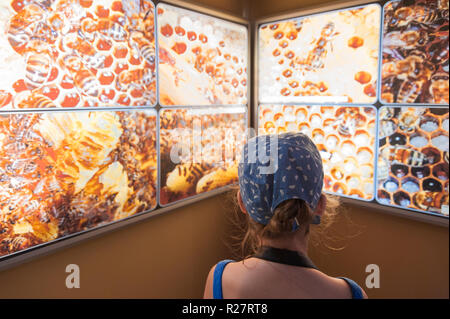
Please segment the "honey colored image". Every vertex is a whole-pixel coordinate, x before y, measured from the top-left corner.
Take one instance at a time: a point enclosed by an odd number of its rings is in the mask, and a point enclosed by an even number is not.
[[[244,26],[184,9],[160,3],[157,7],[159,54],[159,86],[160,104],[166,106],[174,105],[181,106],[210,105],[245,105],[247,101],[247,92],[248,80],[247,76],[248,32]]]
[[[161,170],[160,177],[160,204],[165,205],[189,197],[200,194],[238,182],[238,163],[245,140],[246,128],[246,115],[244,106],[219,108],[195,109],[165,109],[160,112],[160,166]]]
[[[380,109],[379,122],[379,153],[377,173],[377,199],[379,203],[413,209],[448,216],[449,211],[449,108],[401,107],[384,107]]]
[[[311,106],[289,105],[260,105],[258,127],[259,134],[270,134],[299,131],[310,137],[316,145],[322,157],[324,172],[324,190],[334,194],[348,196],[366,200],[371,200],[374,196],[374,179],[376,112],[374,107]]]
[[[146,0],[115,1],[97,0],[40,0],[36,1],[14,0],[0,0],[0,111],[5,109],[102,107],[115,106],[153,106],[156,102],[156,68],[154,17],[154,4]]]
[[[153,209],[156,205],[157,160],[156,141],[156,115],[155,111],[97,112],[78,111],[72,112],[5,114],[0,116],[0,257],[69,235]]]
[[[406,1],[402,0],[388,2],[384,8],[383,48],[381,101],[385,103],[394,103],[409,104],[413,103],[434,104],[449,104],[449,0],[426,0]]]
[[[372,103],[376,101],[379,55],[379,41],[381,17],[381,7],[375,4],[365,6],[292,19],[262,25],[259,29],[259,103]]]

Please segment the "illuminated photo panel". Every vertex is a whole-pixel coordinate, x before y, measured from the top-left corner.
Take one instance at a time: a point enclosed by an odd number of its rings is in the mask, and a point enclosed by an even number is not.
[[[154,5],[149,1],[62,0],[44,1],[0,0],[0,110],[16,109],[68,107],[153,106],[156,102],[156,66],[154,20]]]
[[[259,134],[283,133],[289,131],[299,131],[310,137],[317,146],[322,157],[325,176],[324,181],[324,190],[333,194],[354,197],[359,199],[370,200],[374,198],[374,183],[376,110],[373,106],[358,107],[324,106],[260,105],[259,110]]]
[[[112,112],[104,111],[48,112],[44,113],[0,114],[0,257],[66,236],[128,217],[155,208],[157,200],[156,196],[157,178],[156,111],[122,111]]]
[[[384,24],[382,45],[383,49],[381,97],[382,103],[392,103],[409,104],[413,103],[432,104],[449,104],[449,96],[449,0],[435,0],[403,1],[391,1],[384,6]]]
[[[259,30],[259,103],[358,103],[363,104],[375,102],[378,75],[381,8],[376,3],[365,6],[292,19],[262,25]]]
[[[160,104],[164,106],[176,105],[181,106],[204,105],[245,105],[247,101],[247,77],[248,33],[247,28],[241,25],[166,4],[158,4],[157,8],[158,16],[159,71],[159,86]]]
[[[377,177],[377,201],[382,204],[402,207],[448,216],[449,212],[449,108],[405,107],[382,107],[379,113],[379,141]]]
[[[247,131],[246,112],[245,107],[217,107],[213,108],[202,108],[164,109],[160,111],[160,186],[160,204],[165,205],[189,197],[223,187],[238,181],[238,164]]]

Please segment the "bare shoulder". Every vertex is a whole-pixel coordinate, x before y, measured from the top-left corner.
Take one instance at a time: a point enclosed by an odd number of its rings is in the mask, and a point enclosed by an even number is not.
[[[206,299],[213,299],[213,287],[214,273],[216,266],[215,264],[210,270],[207,277],[205,285],[204,293],[203,298]]]
[[[328,277],[330,280],[330,282],[334,282],[335,286],[339,288],[341,292],[345,292],[348,298],[352,298],[352,291],[349,285],[345,280],[341,278],[337,278],[328,276]],[[364,299],[368,299],[368,297],[366,293],[362,287],[357,283],[360,288]]]

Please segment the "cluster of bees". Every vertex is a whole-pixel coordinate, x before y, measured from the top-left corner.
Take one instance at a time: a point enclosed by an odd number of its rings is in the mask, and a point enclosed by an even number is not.
[[[8,8],[1,9],[11,11],[9,20],[6,24],[6,32],[0,36],[5,36],[12,50],[8,51],[10,56],[0,57],[6,61],[13,59],[19,60],[24,70],[17,72],[20,76],[8,75],[11,79],[9,86],[0,88],[0,108],[38,108],[100,106],[139,106],[154,105],[156,101],[156,93],[154,15],[154,5],[149,1],[112,1],[105,7],[105,1],[47,0],[13,0]]]
[[[430,0],[408,1],[402,0],[389,2],[385,7],[384,12],[383,59],[382,73],[381,100],[386,103],[418,103],[449,104],[449,96],[449,0]]]
[[[245,108],[238,107],[236,113],[226,113],[228,111],[199,113],[195,110],[179,109],[163,109],[160,116],[160,155],[161,175],[160,204],[165,205],[178,200],[225,186],[237,182],[238,176],[237,169],[241,150],[245,139],[246,127]]]
[[[378,167],[377,171],[378,191],[377,197],[379,201],[386,204],[406,207],[448,215],[449,195],[448,181],[449,175],[449,144],[448,140],[449,118],[448,108],[431,108],[383,107],[380,112],[379,134],[380,133]]]
[[[40,114],[32,113],[0,115],[0,256],[8,254],[132,215],[152,209],[156,206],[157,157],[156,146],[156,112],[150,111],[108,112],[104,111],[84,112],[59,112]]]
[[[380,20],[380,6],[374,4],[363,7],[288,20],[262,26],[259,33],[260,103],[306,103],[318,101],[324,102],[361,103],[371,103],[375,101],[377,81]],[[343,70],[343,64],[347,60],[351,60],[352,64],[346,65]],[[324,97],[318,100],[313,97]]]

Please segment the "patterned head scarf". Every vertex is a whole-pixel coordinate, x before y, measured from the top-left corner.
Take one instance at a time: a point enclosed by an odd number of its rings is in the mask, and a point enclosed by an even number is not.
[[[264,135],[251,138],[244,147],[238,170],[241,197],[248,213],[256,222],[266,225],[274,213],[275,208],[284,201],[295,198],[304,200],[312,210],[316,210],[322,191],[324,174],[320,153],[310,138],[303,134],[298,133],[285,133],[278,135]]]

